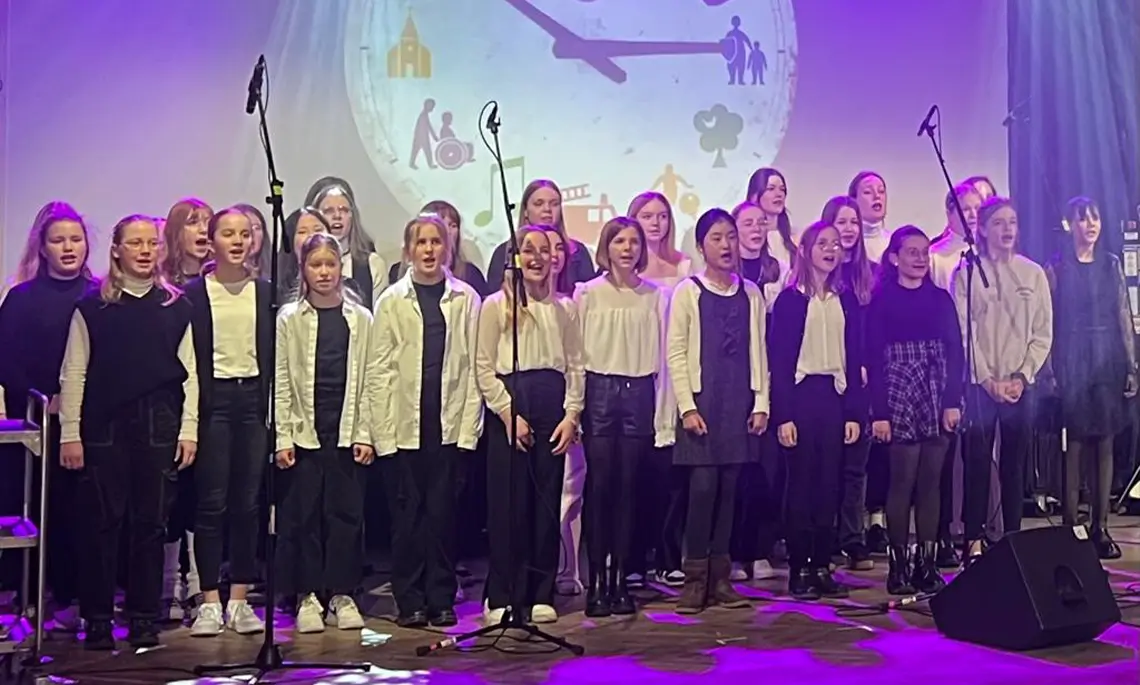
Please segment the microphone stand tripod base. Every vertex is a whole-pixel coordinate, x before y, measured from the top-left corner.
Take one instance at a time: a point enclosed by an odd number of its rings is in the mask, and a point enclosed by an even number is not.
[[[229,672],[255,670],[256,674],[251,682],[257,683],[270,673],[282,670],[360,671],[365,672],[371,671],[372,663],[345,663],[293,662],[285,661],[279,645],[275,643],[263,644],[253,662],[245,663],[222,664],[198,666],[193,669],[194,675],[201,676]]]
[[[497,623],[485,626],[476,630],[446,639],[429,646],[421,646],[416,649],[416,656],[426,656],[441,649],[486,636],[499,631],[515,630],[526,633],[528,637],[549,643],[566,650],[575,656],[583,656],[586,652],[582,646],[571,643],[564,639],[550,634],[532,624],[526,622],[520,617],[524,614],[510,607],[505,611],[501,620]]]

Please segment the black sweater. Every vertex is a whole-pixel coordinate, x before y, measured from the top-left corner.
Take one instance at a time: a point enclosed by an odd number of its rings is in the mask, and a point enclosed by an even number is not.
[[[778,426],[789,421],[792,412],[796,370],[805,332],[807,311],[809,302],[808,297],[797,288],[790,287],[783,290],[777,298],[773,307],[767,338],[771,393],[770,399],[771,407],[770,415],[772,425]],[[845,318],[844,336],[846,387],[844,394],[844,412],[847,421],[863,424],[867,415],[866,404],[861,375],[862,359],[860,337],[862,309],[853,294],[844,291],[840,296]]]
[[[7,393],[7,407],[10,417],[22,417],[28,391],[34,388],[50,397],[59,393],[60,371],[70,324],[77,302],[91,286],[91,281],[82,277],[69,280],[58,280],[45,275],[14,286],[0,307],[0,384]]]
[[[873,420],[890,420],[891,413],[888,403],[888,380],[885,367],[887,348],[896,343],[933,341],[941,341],[946,355],[946,370],[945,389],[939,405],[944,408],[961,407],[963,394],[964,362],[963,339],[954,302],[949,293],[926,279],[918,289],[904,288],[896,282],[885,282],[875,293],[866,310],[866,350],[865,363],[868,373],[868,386]]]

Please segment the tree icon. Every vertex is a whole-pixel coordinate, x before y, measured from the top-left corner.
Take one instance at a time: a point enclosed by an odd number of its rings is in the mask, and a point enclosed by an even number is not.
[[[736,149],[744,125],[743,118],[738,114],[731,112],[724,104],[716,104],[710,109],[697,112],[694,116],[694,127],[700,135],[700,146],[704,151],[717,153],[712,167],[717,168],[726,167],[723,151]]]

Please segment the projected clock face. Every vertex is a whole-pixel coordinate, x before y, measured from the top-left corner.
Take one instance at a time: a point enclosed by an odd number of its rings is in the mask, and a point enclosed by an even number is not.
[[[506,236],[496,165],[479,138],[479,111],[489,98],[500,104],[502,150],[512,201],[519,202],[523,186],[533,178],[552,178],[562,187],[566,226],[573,236],[592,246],[604,221],[624,212],[632,196],[655,188],[671,199],[682,231],[706,208],[733,205],[742,199],[749,173],[774,161],[787,127],[795,90],[796,34],[791,0],[669,0],[663,3],[628,0],[481,0],[476,4],[445,0],[353,0],[349,9],[346,68],[353,113],[360,136],[383,181],[410,213],[432,198],[450,200],[465,215],[464,233],[486,254]]]

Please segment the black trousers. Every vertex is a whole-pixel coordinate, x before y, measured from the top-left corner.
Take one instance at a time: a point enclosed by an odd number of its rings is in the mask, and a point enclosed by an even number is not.
[[[787,454],[788,484],[786,520],[789,561],[793,569],[828,566],[835,537],[840,484],[844,451],[844,416],[842,398],[835,390],[833,377],[828,376],[808,376],[796,385],[791,398],[792,406],[791,419],[797,428],[798,442]]]
[[[918,542],[934,542],[937,538],[940,507],[940,483],[948,442],[946,436],[938,436],[916,443],[890,444],[890,469],[891,481],[887,499],[886,514],[888,534],[892,545],[903,546],[909,542],[910,518],[912,503],[914,508],[915,528]]]
[[[214,384],[214,401],[195,466],[195,486],[197,498],[195,549],[202,591],[217,591],[227,523],[229,535],[229,576],[232,583],[247,584],[257,581],[257,550],[259,530],[259,496],[268,453],[267,434],[263,416],[262,397],[257,379],[215,379]]]
[[[83,419],[82,428],[85,467],[79,472],[76,490],[81,535],[79,544],[81,563],[80,601],[82,614],[89,621],[110,621],[113,617],[121,532],[126,527],[128,543],[125,610],[130,619],[154,619],[158,618],[162,579],[163,549],[167,519],[176,491],[177,483],[175,455],[183,405],[181,388],[154,392],[121,408],[107,420]]]
[[[873,443],[865,435],[861,435],[858,441],[850,445],[844,445],[843,452],[838,523],[838,542],[841,549],[846,549],[855,544],[864,542],[864,525],[865,503],[868,484],[868,462]]]
[[[455,567],[457,522],[455,518],[459,472],[462,467],[461,456],[455,444],[401,452],[381,461],[392,523],[392,590],[400,615],[408,616],[417,611],[436,612],[452,608],[457,589]]]
[[[978,386],[972,386],[975,414],[967,433],[963,463],[965,540],[971,541],[984,539],[988,522],[990,485],[996,428],[1001,426],[1001,442],[999,460],[999,474],[1004,534],[1020,530],[1025,493],[1024,488],[1025,468],[1032,440],[1032,428],[1031,399],[1027,391],[1016,404],[997,403]]]
[[[683,466],[689,473],[689,495],[684,536],[684,555],[686,559],[706,559],[710,557],[730,554],[737,493],[742,464],[727,465]]]
[[[636,499],[636,512],[627,571],[645,574],[650,568],[663,573],[681,568],[684,527],[688,500],[689,474],[686,467],[672,465],[672,447],[655,448],[643,462],[638,474],[639,495]]]
[[[336,448],[336,438],[322,438],[322,446],[319,450],[295,449],[295,465],[279,474],[282,490],[279,511],[280,526],[276,560],[282,581],[281,593],[303,595],[311,593],[352,594],[360,583],[363,564],[362,532],[363,528],[364,492],[368,468],[355,462],[351,448]]]
[[[869,448],[865,471],[864,489],[865,495],[865,507],[867,512],[882,512],[885,508],[890,479],[889,468],[889,446],[872,442]]]
[[[531,449],[524,453],[510,444],[506,426],[497,416],[492,416],[485,428],[488,433],[488,534],[490,549],[490,567],[485,589],[486,598],[491,608],[528,607],[538,604],[552,605],[560,556],[560,515],[565,456],[552,454],[551,435],[564,415],[565,380],[562,374],[552,370],[522,371],[504,380],[515,398],[517,412],[531,425],[534,443]]]
[[[1075,436],[1069,439],[1067,451],[1063,454],[1062,467],[1064,484],[1063,501],[1063,520],[1066,525],[1076,525],[1081,491],[1082,472],[1087,475],[1091,508],[1091,525],[1094,535],[1106,529],[1113,475],[1114,437],[1091,437]]]
[[[731,546],[731,552],[734,562],[745,563],[770,558],[775,544],[779,537],[783,509],[786,472],[783,456],[772,430],[761,436],[749,438],[758,442],[759,461],[744,465],[739,479]]]
[[[940,478],[940,509],[938,527],[938,541],[950,541],[952,537],[951,529],[954,519],[954,468],[959,456],[962,440],[958,432],[949,434],[947,448]]]
[[[607,556],[617,569],[630,570],[628,565],[637,499],[640,494],[636,481],[642,463],[652,448],[653,437],[599,436],[585,436],[584,451],[587,466],[583,505],[584,540],[591,572],[600,572],[605,569]]]

